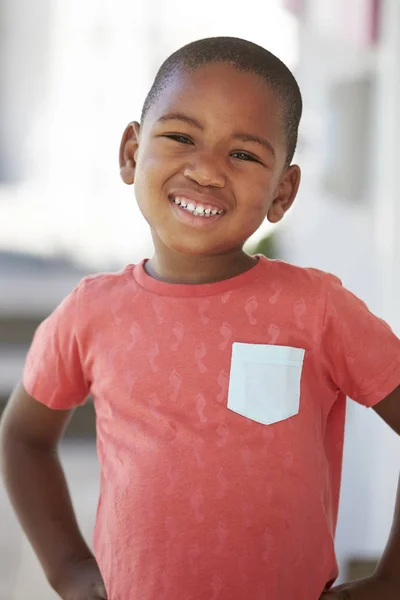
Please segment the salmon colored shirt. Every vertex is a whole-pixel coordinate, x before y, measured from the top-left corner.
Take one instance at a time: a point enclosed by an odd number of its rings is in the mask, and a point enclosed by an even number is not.
[[[93,397],[97,416],[97,441],[101,472],[101,491],[93,546],[111,600],[315,600],[337,575],[334,544],[340,485],[346,395],[370,408],[400,385],[400,342],[385,323],[376,317],[332,275],[260,257],[258,264],[244,274],[217,283],[197,285],[168,284],[147,276],[143,262],[115,274],[102,274],[84,279],[37,331],[27,359],[23,384],[32,396],[52,409],[70,409],[83,403],[90,392]]]

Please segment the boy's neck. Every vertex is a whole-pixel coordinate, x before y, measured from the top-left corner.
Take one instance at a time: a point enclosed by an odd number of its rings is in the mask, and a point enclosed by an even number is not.
[[[218,255],[185,255],[170,251],[164,248],[162,252],[156,250],[152,258],[146,262],[145,267],[147,273],[152,277],[159,280],[170,283],[183,284],[197,284],[212,283],[233,277],[247,271],[257,263],[257,259],[248,255],[242,250],[232,251],[231,253]]]

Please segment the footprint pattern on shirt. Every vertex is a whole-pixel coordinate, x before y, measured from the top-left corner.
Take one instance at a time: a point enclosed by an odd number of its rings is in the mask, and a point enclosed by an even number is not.
[[[203,325],[208,324],[210,320],[208,313],[209,308],[211,303],[209,299],[202,299],[204,300],[199,300],[198,308],[200,316],[200,320]]]
[[[246,474],[250,476],[252,471],[251,466],[251,459],[252,455],[250,450],[248,446],[243,446],[240,451],[240,453],[246,472]]]
[[[215,574],[212,579],[211,584],[212,595],[209,600],[219,600],[217,599],[221,597],[221,594],[223,590],[223,583],[221,579],[218,575]]]
[[[262,445],[261,451],[267,455],[267,456],[270,455],[271,451],[271,445],[273,442],[275,438],[275,431],[273,427],[263,427],[261,435],[264,443]]]
[[[271,305],[275,305],[278,301],[283,289],[282,285],[277,282],[272,282],[270,286],[272,290],[273,294],[270,296],[269,300],[269,304]]]
[[[179,532],[178,526],[176,522],[176,519],[170,515],[166,517],[164,522],[165,528],[168,534],[170,544],[174,540]]]
[[[249,323],[252,325],[256,325],[257,324],[257,320],[254,314],[258,307],[258,303],[255,297],[250,297],[246,302],[245,307],[245,311],[247,315]]]
[[[129,330],[130,336],[130,340],[128,344],[127,343],[127,348],[128,350],[132,350],[136,345],[140,339],[142,335],[142,332],[141,328],[137,322],[133,322]]]
[[[226,444],[228,440],[229,434],[229,429],[226,424],[222,422],[218,424],[217,431],[218,437],[217,446],[220,447],[224,447]]]
[[[218,385],[220,389],[220,392],[218,393],[216,398],[218,403],[221,403],[225,401],[227,397],[227,394],[229,386],[229,375],[223,370],[219,372],[218,379]]]
[[[201,553],[200,547],[198,543],[194,542],[189,548],[187,552],[188,559],[189,563],[189,567],[192,575],[197,575],[199,571],[199,568]]]
[[[218,470],[218,475],[217,479],[218,483],[218,488],[216,493],[216,497],[219,501],[225,498],[228,487],[228,481],[226,477],[222,468],[222,467]]]
[[[135,388],[137,380],[136,376],[134,374],[131,370],[126,370],[124,373],[124,381],[127,392],[129,397],[134,397],[135,393]]]
[[[280,329],[278,326],[271,324],[268,328],[268,333],[270,337],[269,342],[269,344],[274,345],[276,344],[280,334]]]
[[[206,347],[204,343],[200,343],[196,348],[194,354],[195,360],[197,364],[198,368],[201,373],[203,373],[207,372],[207,368],[204,364],[203,360],[205,357],[207,353]]]
[[[153,343],[150,349],[147,354],[150,365],[153,372],[154,373],[158,372],[159,371],[159,367],[156,361],[156,360],[160,353],[159,346],[157,342],[153,342]]]
[[[230,291],[221,296],[221,300],[222,304],[226,304],[230,301],[232,294],[232,292]]]
[[[170,495],[174,492],[175,486],[179,478],[178,472],[175,468],[174,465],[169,465],[167,469],[167,477],[169,482],[165,489],[165,494]]]
[[[269,563],[273,556],[275,544],[275,539],[269,528],[266,528],[263,537],[263,548],[262,559],[264,563]]]
[[[287,453],[283,458],[282,464],[285,469],[291,469],[294,463],[294,458],[292,453]]]
[[[227,525],[223,522],[219,521],[216,528],[217,543],[214,549],[214,554],[220,554],[224,551],[229,535],[228,529]]]
[[[155,392],[152,392],[149,397],[149,402],[150,406],[155,407],[153,408],[158,408],[161,404],[160,400],[158,396]]]
[[[191,497],[190,501],[192,509],[193,509],[195,518],[198,523],[200,523],[204,521],[204,516],[202,511],[202,507],[204,502],[204,497],[201,491],[202,490],[197,490]]]
[[[153,308],[156,318],[157,323],[160,325],[164,323],[165,319],[165,304],[163,298],[159,296],[155,296],[152,301],[152,304]]]
[[[197,465],[198,469],[203,469],[207,466],[203,459],[204,450],[204,446],[205,444],[204,440],[200,438],[196,438],[193,443],[192,445],[193,451]]]
[[[223,323],[220,328],[220,333],[223,339],[224,340],[220,342],[219,346],[219,350],[223,351],[226,350],[231,342],[233,335],[233,331],[231,326],[227,322],[223,322]]]
[[[241,509],[243,516],[243,520],[246,527],[250,527],[253,525],[254,515],[254,508],[248,503],[241,505]]]
[[[184,327],[182,323],[181,322],[177,322],[173,325],[172,329],[173,337],[174,338],[171,345],[171,349],[174,351],[178,350],[182,342],[184,335]]]
[[[170,383],[172,388],[172,392],[169,397],[171,401],[175,403],[178,399],[180,390],[182,385],[182,378],[179,373],[175,370],[174,369],[171,373],[169,380]]]
[[[304,315],[306,314],[307,310],[306,304],[304,300],[300,300],[294,304],[294,311],[295,319],[297,327],[301,330],[305,330],[305,325],[303,319]]]
[[[204,412],[206,405],[206,401],[203,395],[199,393],[196,397],[195,400],[197,413],[200,423],[204,424],[207,422],[207,418],[204,413]]]

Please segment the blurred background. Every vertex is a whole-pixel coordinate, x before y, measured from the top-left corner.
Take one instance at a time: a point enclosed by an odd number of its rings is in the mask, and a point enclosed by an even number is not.
[[[199,4],[180,0],[113,1],[97,0],[0,0],[0,411],[20,376],[26,352],[36,326],[86,273],[119,269],[152,253],[147,226],[137,210],[131,189],[119,182],[118,147],[125,124],[139,116],[143,102],[159,64],[174,50],[193,39],[215,35],[235,35],[259,43],[278,55],[295,71],[303,92],[305,109],[296,159],[304,171],[299,199],[284,223],[271,232],[266,225],[251,239],[249,247],[303,266],[313,266],[335,273],[400,335],[400,203],[398,197],[398,165],[400,161],[400,2],[396,0],[254,0],[248,3],[223,0],[202,0]],[[349,402],[341,506],[336,545],[343,579],[368,572],[383,550],[392,518],[400,455],[399,440],[372,412]],[[0,485],[0,600],[55,600],[12,513],[4,489]],[[76,412],[61,450],[81,526],[90,540],[97,500],[98,478],[91,403]]]

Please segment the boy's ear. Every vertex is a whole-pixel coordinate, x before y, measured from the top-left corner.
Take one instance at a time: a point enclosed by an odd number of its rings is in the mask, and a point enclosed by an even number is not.
[[[272,223],[276,223],[280,221],[292,205],[296,197],[299,188],[301,176],[300,166],[292,165],[286,169],[277,190],[276,195],[267,213],[267,219]]]
[[[138,122],[130,122],[126,128],[122,137],[119,155],[120,175],[124,183],[131,185],[134,183],[135,172],[136,168],[136,158],[139,146],[140,126]]]

